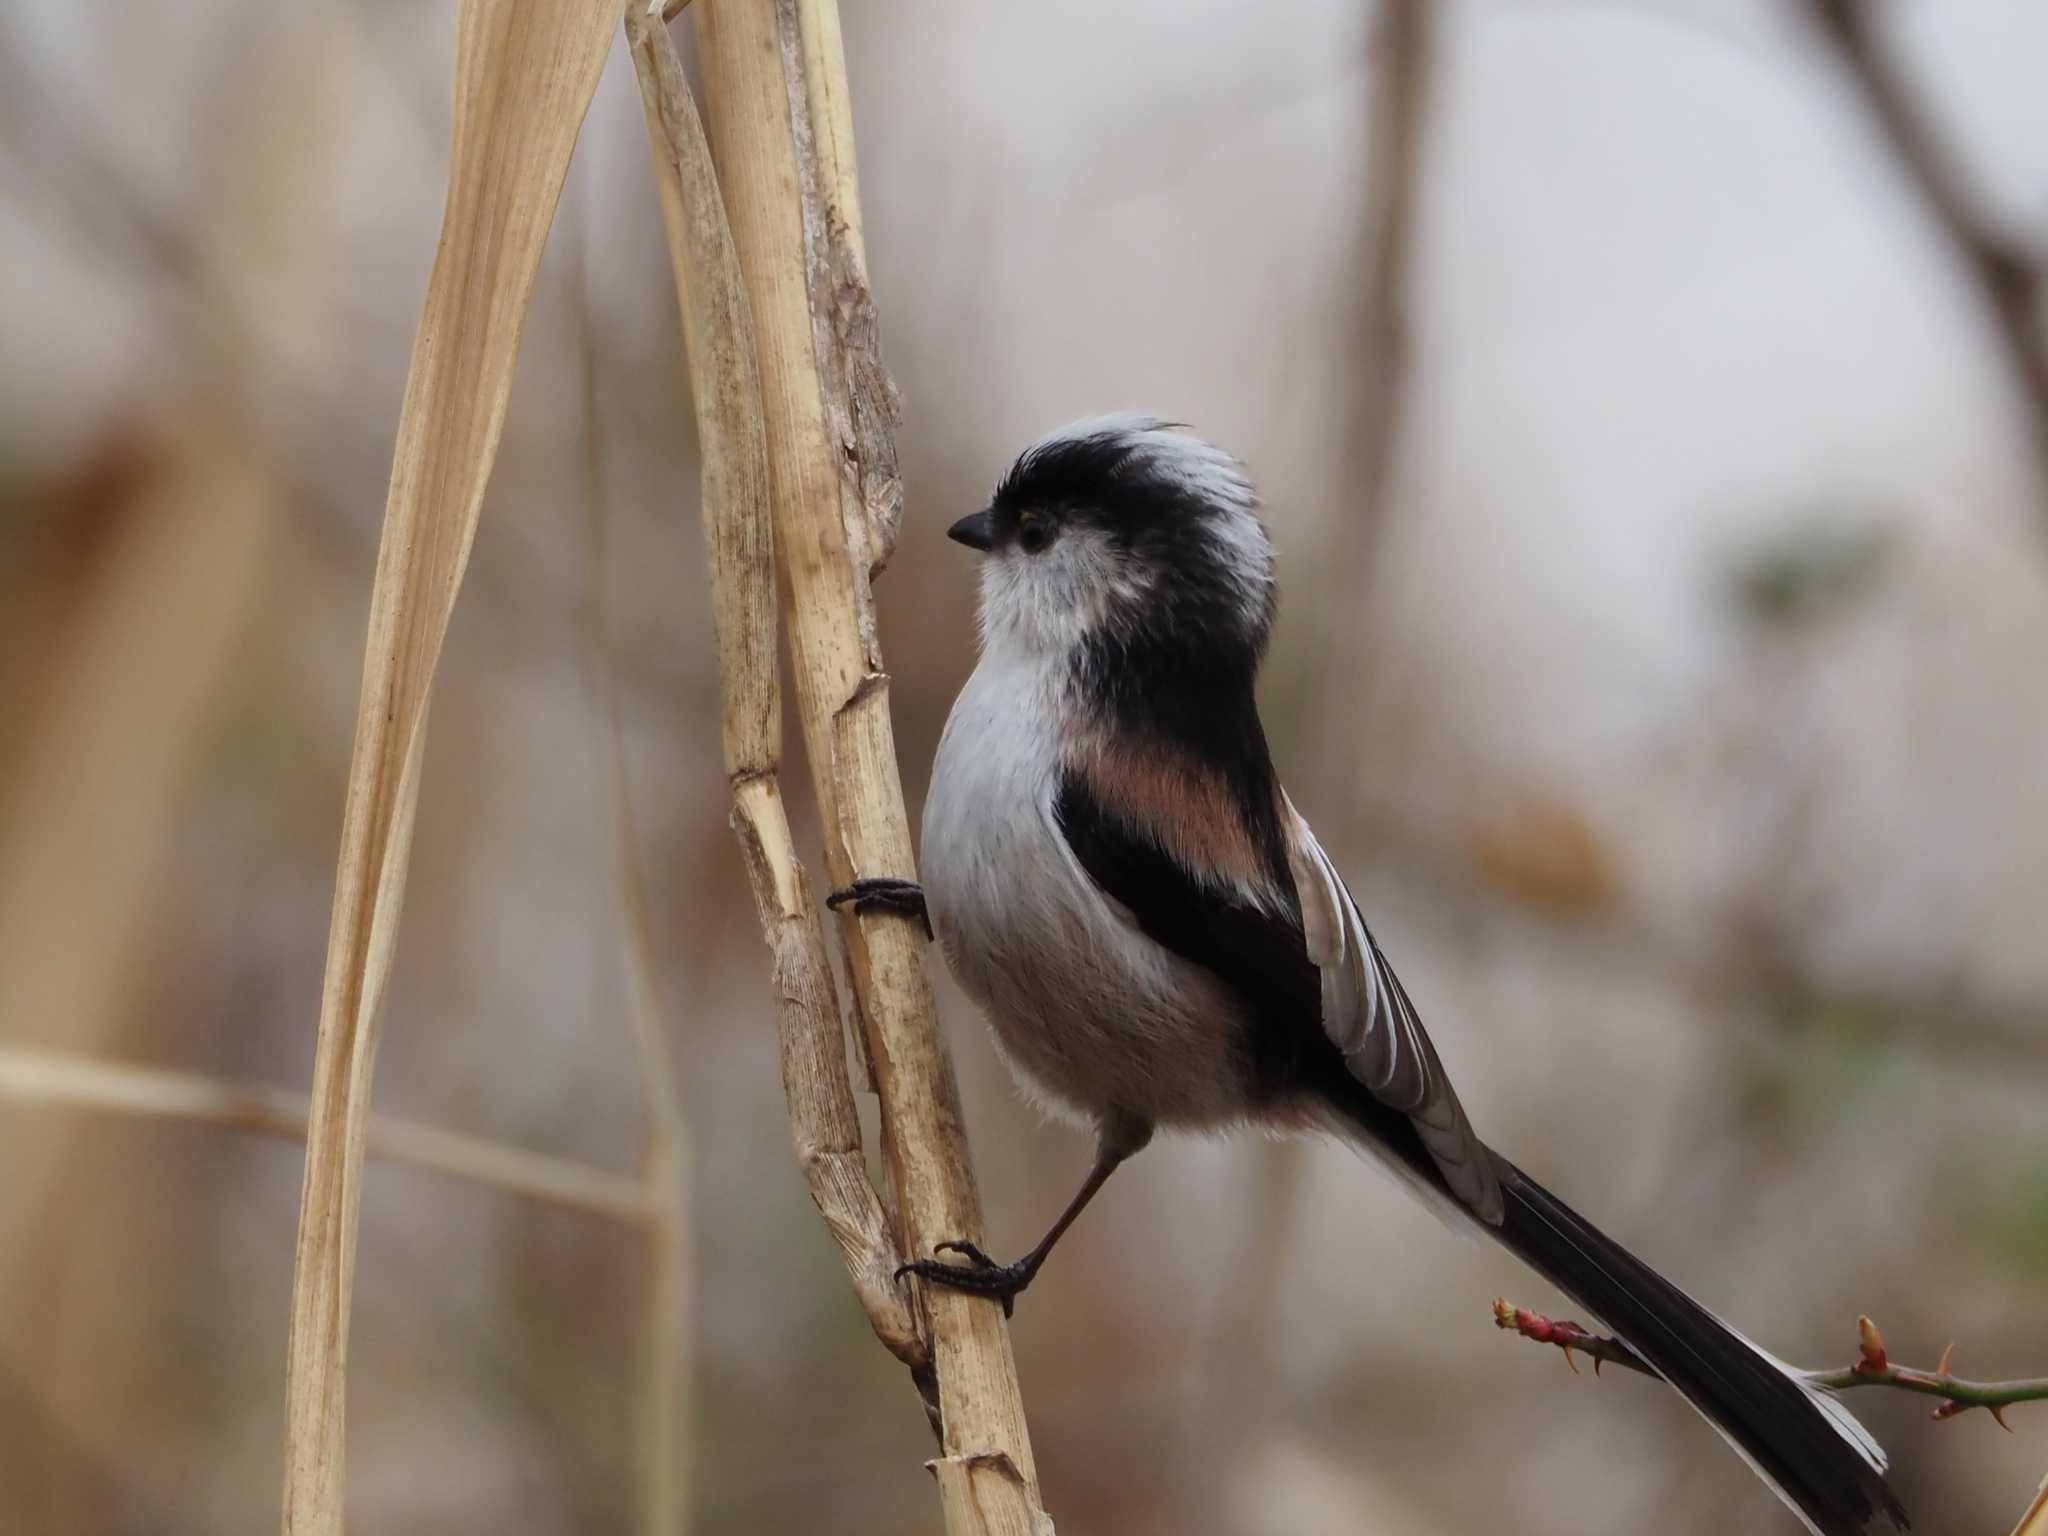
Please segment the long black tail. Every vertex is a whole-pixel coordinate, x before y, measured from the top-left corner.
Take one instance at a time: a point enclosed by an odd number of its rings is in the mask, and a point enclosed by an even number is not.
[[[1860,1536],[1880,1513],[1901,1529],[1910,1522],[1884,1478],[1882,1450],[1840,1403],[1804,1384],[1505,1160],[1497,1158],[1505,1202],[1504,1223],[1489,1232],[1621,1338],[1708,1419],[1820,1536]]]
[[[1714,1426],[1818,1536],[1862,1536],[1881,1515],[1902,1530],[1911,1523],[1885,1480],[1883,1451],[1845,1407],[1748,1342],[1498,1154],[1490,1152],[1504,1197],[1501,1225],[1485,1225],[1456,1200],[1408,1118],[1378,1101],[1334,1057],[1315,1063],[1315,1090],[1331,1113],[1331,1126],[1413,1184],[1432,1203],[1447,1206],[1514,1253],[1593,1315],[1589,1318],[1624,1341]]]

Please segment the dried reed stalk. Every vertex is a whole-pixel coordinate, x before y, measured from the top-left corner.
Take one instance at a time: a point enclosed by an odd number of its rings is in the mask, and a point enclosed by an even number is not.
[[[439,244],[415,343],[401,416],[375,582],[321,1007],[288,1345],[284,1531],[332,1536],[343,1524],[345,1362],[360,1190],[378,1017],[400,917],[432,677],[475,531],[504,416],[520,332],[545,236],[618,13],[616,0],[461,0],[458,10],[449,187]]]
[[[619,842],[619,878],[624,926],[623,949],[632,992],[628,1013],[641,1083],[643,1123],[639,1178],[645,1213],[646,1272],[644,1282],[646,1328],[641,1395],[642,1528],[651,1536],[677,1536],[686,1526],[694,1434],[691,1385],[684,1354],[693,1299],[688,1202],[690,1151],[687,1125],[674,1090],[673,1068],[660,1021],[666,1016],[656,981],[645,872],[634,839],[624,771],[623,733],[615,682],[611,687],[611,796]]]
[[[0,1046],[0,1096],[24,1104],[57,1106],[130,1116],[184,1121],[303,1141],[309,1116],[308,1096],[264,1085],[234,1082],[194,1073],[100,1060],[24,1047]],[[407,1120],[379,1116],[365,1122],[365,1149],[372,1157],[635,1226],[645,1222],[649,1199],[640,1182],[623,1174]]]
[[[874,355],[873,309],[866,287],[835,0],[699,1],[695,8],[722,186],[754,320],[767,434],[769,487],[789,606],[788,631],[813,784],[826,830],[826,867],[835,886],[859,876],[911,874],[911,850],[869,582],[894,540],[893,392]],[[940,1036],[921,927],[897,916],[862,914],[843,923],[905,1252],[929,1252],[938,1241],[980,1233],[980,1212],[950,1059]],[[936,1465],[949,1532],[1039,1533],[1048,1530],[1001,1308],[937,1287],[925,1293],[944,1453]]]
[[[690,1483],[694,1401],[683,1353],[694,1300],[688,1214],[690,1143],[687,1123],[675,1087],[675,1070],[662,1020],[670,1016],[659,982],[645,868],[634,826],[626,754],[619,658],[610,590],[610,494],[605,469],[601,384],[581,243],[576,246],[577,329],[587,500],[585,623],[605,758],[606,801],[613,838],[623,970],[628,988],[626,1019],[635,1055],[643,1113],[639,1171],[646,1212],[645,1332],[639,1397],[642,1529],[650,1536],[674,1536],[685,1528]]]
[[[2048,1478],[2044,1478],[2037,1490],[2035,1497],[2013,1532],[2011,1536],[2048,1536]]]
[[[640,85],[689,358],[701,451],[701,502],[722,678],[724,759],[733,801],[732,817],[773,961],[782,1072],[797,1161],[876,1335],[898,1357],[922,1372],[928,1350],[892,1273],[899,1258],[880,1200],[868,1177],[834,983],[818,914],[797,859],[780,792],[781,714],[777,665],[774,553],[766,450],[752,319],[701,121],[666,29],[632,5],[625,26]]]

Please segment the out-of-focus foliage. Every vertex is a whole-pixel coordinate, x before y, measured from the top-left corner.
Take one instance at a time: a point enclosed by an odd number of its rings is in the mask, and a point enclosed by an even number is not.
[[[2048,1103],[2048,522],[2026,420],[1968,286],[1795,6],[1445,5],[1424,154],[1407,398],[1383,545],[1369,591],[1331,561],[1350,483],[1370,10],[1345,3],[846,7],[870,261],[906,416],[906,533],[878,594],[914,803],[973,633],[966,559],[939,536],[1029,437],[1073,415],[1137,405],[1193,422],[1246,457],[1264,490],[1287,595],[1266,685],[1275,753],[1343,859],[1486,1134],[1754,1337],[1802,1363],[1847,1361],[1859,1310],[1882,1316],[1896,1352],[1990,1375],[2048,1370],[2041,1162]],[[28,0],[0,22],[0,1041],[300,1086],[307,1080],[371,565],[406,357],[442,200],[450,5],[76,7]],[[789,1161],[761,950],[728,834],[675,316],[630,69],[617,56],[598,95],[542,275],[498,469],[442,669],[379,1077],[380,1109],[624,1168],[637,1146],[599,712],[588,657],[589,432],[598,436],[633,788],[693,1149],[698,1532],[931,1530],[927,1431],[899,1372],[869,1338]],[[1502,1257],[1452,1239],[1344,1153],[1247,1141],[1158,1144],[1116,1180],[1021,1306],[1015,1336],[1048,1502],[1064,1530],[1160,1533],[1778,1530],[1790,1517],[1683,1407],[1638,1380],[1578,1380],[1490,1327],[1495,1294],[1564,1310]],[[284,1329],[300,1162],[288,1144],[0,1103],[0,1531],[240,1533],[275,1519]],[[352,1517],[377,1533],[631,1530],[638,1248],[608,1225],[381,1167],[366,1192],[350,1396]],[[2024,0],[1913,0],[1886,8],[1886,32],[1997,220],[2045,250],[2048,18]],[[2017,1409],[2014,1436],[1864,1398],[1910,1504],[1943,1530],[2007,1530],[2039,1480],[2048,1422]],[[997,1249],[1034,1234],[1086,1163],[1085,1142],[1018,1104],[966,1004],[945,996]],[[596,423],[580,407],[585,346],[598,369]]]

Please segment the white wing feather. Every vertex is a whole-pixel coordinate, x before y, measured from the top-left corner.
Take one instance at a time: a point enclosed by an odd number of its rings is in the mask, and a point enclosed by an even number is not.
[[[1408,1115],[1453,1194],[1479,1219],[1493,1226],[1502,1221],[1502,1197],[1492,1158],[1473,1130],[1407,994],[1366,927],[1355,903],[1311,829],[1288,805],[1290,861],[1300,903],[1308,953],[1321,972],[1323,1026],[1344,1056],[1349,1071],[1379,1102]]]

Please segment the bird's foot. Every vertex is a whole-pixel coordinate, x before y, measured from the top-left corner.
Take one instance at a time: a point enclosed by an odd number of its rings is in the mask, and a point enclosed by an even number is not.
[[[834,911],[847,904],[860,912],[879,911],[917,918],[922,924],[929,940],[934,937],[925,895],[921,887],[914,881],[890,877],[856,879],[851,885],[831,892],[826,899],[826,906]]]
[[[999,1300],[1006,1317],[1013,1315],[1015,1297],[1029,1285],[1037,1270],[1037,1264],[1029,1259],[1006,1265],[996,1263],[971,1241],[940,1242],[934,1251],[958,1253],[967,1260],[965,1265],[933,1259],[910,1261],[898,1267],[895,1275],[913,1274],[926,1281],[976,1295]]]

